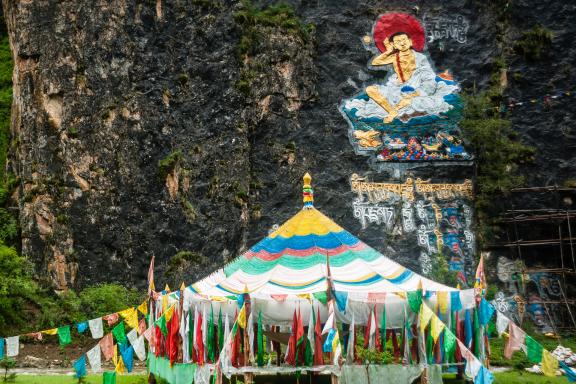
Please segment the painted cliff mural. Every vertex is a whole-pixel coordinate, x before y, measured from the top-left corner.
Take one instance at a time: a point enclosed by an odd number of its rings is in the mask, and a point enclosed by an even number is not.
[[[342,102],[339,109],[348,122],[350,140],[357,154],[371,156],[373,165],[379,168],[378,164],[395,163],[415,164],[419,162],[436,161],[463,161],[471,159],[471,155],[466,151],[460,138],[458,123],[462,115],[462,102],[459,94],[460,88],[458,84],[447,70],[440,73],[435,70],[425,50],[426,34],[422,24],[412,16],[404,13],[387,13],[380,17],[375,24],[371,36],[365,36],[362,41],[366,49],[374,53],[368,64],[368,69],[376,71],[386,70],[388,74],[381,80],[365,86],[362,92]]]

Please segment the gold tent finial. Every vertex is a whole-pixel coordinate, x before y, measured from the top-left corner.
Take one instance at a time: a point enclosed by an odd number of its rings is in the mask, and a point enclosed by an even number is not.
[[[303,198],[304,208],[308,209],[313,207],[314,199],[313,194],[313,190],[311,186],[311,182],[312,178],[309,173],[306,173],[303,178]]]

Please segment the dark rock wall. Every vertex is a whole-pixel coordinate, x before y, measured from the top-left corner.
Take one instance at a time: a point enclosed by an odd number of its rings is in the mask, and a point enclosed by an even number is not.
[[[280,224],[301,208],[301,178],[305,171],[312,173],[317,207],[380,251],[391,245],[378,231],[364,232],[352,214],[349,178],[354,173],[370,175],[374,180],[387,180],[391,175],[373,173],[365,157],[355,155],[348,141],[347,124],[337,109],[340,100],[352,95],[381,75],[366,68],[370,55],[362,46],[361,37],[370,32],[377,15],[391,11],[412,13],[419,18],[460,14],[470,22],[466,42],[434,41],[427,48],[438,70],[450,69],[464,88],[486,88],[494,70],[492,62],[506,47],[495,42],[501,30],[494,5],[476,1],[456,2],[308,1],[292,2],[301,21],[317,26],[307,39],[274,26],[262,27],[247,57],[236,53],[244,29],[233,17],[239,3],[202,1],[108,2],[79,1],[73,2],[3,0],[15,62],[13,122],[9,170],[21,179],[15,198],[19,204],[23,254],[35,261],[37,273],[59,288],[115,280],[143,286],[150,257],[156,255],[159,274],[169,269],[173,282],[192,282],[254,244],[275,224]],[[538,22],[555,31],[553,50],[548,58],[532,63],[516,56],[510,68],[524,75],[511,82],[510,93],[518,98],[574,87],[573,69],[575,50],[570,42],[575,7],[559,1],[546,5],[529,0],[513,2],[508,37]],[[522,139],[537,148],[537,161],[531,183],[560,183],[575,173],[572,151],[575,142],[571,120],[575,111],[568,100],[541,113],[541,106],[510,112]],[[432,165],[414,171],[412,176],[457,181],[473,176],[473,167],[436,167]],[[419,271],[414,245],[399,242],[393,257]],[[249,74],[249,91],[238,85]]]

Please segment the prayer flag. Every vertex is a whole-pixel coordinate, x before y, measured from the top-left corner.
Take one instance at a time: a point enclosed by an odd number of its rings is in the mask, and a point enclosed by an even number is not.
[[[117,362],[115,366],[115,372],[122,374],[125,373],[126,369],[123,360],[121,356],[120,355],[117,359]]]
[[[293,318],[291,330],[291,334],[289,340],[285,359],[287,364],[295,366],[296,364],[296,342],[297,324],[297,320],[296,309],[293,313]]]
[[[473,335],[472,326],[471,309],[467,309],[465,312],[464,328],[465,338],[465,344],[467,348],[471,348],[472,346]]]
[[[88,323],[91,333],[93,339],[99,339],[103,337],[103,327],[102,318],[98,317],[100,318],[93,319],[88,321]]]
[[[418,313],[422,304],[422,289],[420,288],[415,291],[407,292],[407,298],[409,306],[413,313]]]
[[[503,336],[502,335],[508,327],[510,320],[509,318],[508,318],[503,314],[499,311],[497,311],[496,329],[499,336]]]
[[[248,317],[246,330],[247,336],[247,345],[244,345],[244,349],[248,351],[248,355],[250,363],[254,363],[254,347],[253,349],[254,343],[254,325],[252,312],[250,312]]]
[[[149,294],[154,291],[155,291],[154,278],[154,264],[155,256],[152,256],[152,257],[149,268],[148,275],[148,294]]]
[[[215,339],[214,330],[214,321],[213,308],[211,305],[210,311],[210,315],[208,323],[208,328],[206,332],[207,334],[207,351],[208,361],[213,362],[215,362],[215,352],[216,348],[214,344]]]
[[[542,358],[541,368],[544,375],[547,376],[551,377],[555,377],[559,364],[558,361],[555,356],[554,356],[547,350],[543,349]]]
[[[240,327],[244,329],[246,326],[246,312],[245,305],[243,305],[237,317],[237,322]]]
[[[114,352],[113,336],[112,333],[108,333],[107,335],[100,340],[99,344],[102,352],[106,361],[108,361],[113,358]]]
[[[116,323],[117,321],[118,323],[119,316],[117,313],[113,313],[102,317],[102,319],[107,321],[108,326],[110,327]]]
[[[93,348],[86,352],[86,355],[92,371],[96,373],[101,371],[101,352],[100,345],[96,344]]]
[[[87,373],[86,368],[86,357],[87,356],[83,355],[73,363],[73,366],[75,370],[75,376],[76,378],[80,378],[86,376]]]
[[[437,315],[434,315],[431,320],[430,333],[435,344],[440,334],[444,328],[444,323],[439,319]]]
[[[454,352],[456,344],[456,337],[454,333],[446,327],[444,334],[444,349],[446,356],[451,356]]]
[[[0,338],[0,359],[3,359],[4,357],[4,352],[5,340],[4,338]]]
[[[386,304],[384,303],[383,305],[381,317],[380,334],[381,339],[380,343],[381,349],[385,350],[386,342],[387,336],[386,338],[387,332],[387,328],[386,321],[387,323],[386,314]]]
[[[504,355],[507,359],[511,359],[512,356],[515,351],[519,351],[525,343],[526,333],[512,322],[509,322],[509,338],[504,350]]]
[[[103,375],[103,384],[116,384],[116,372],[112,371],[114,372],[104,372]]]
[[[431,319],[434,314],[430,308],[425,304],[420,306],[420,320],[419,318],[420,325],[420,331],[423,332],[426,328]]]
[[[334,297],[339,311],[344,313],[346,310],[347,300],[348,296],[348,292],[342,291],[334,291]]]
[[[88,322],[84,321],[84,322],[77,323],[76,326],[77,332],[81,334],[86,331],[86,330],[88,327]]]
[[[58,331],[58,328],[52,328],[54,329],[50,329],[42,331],[41,332],[48,335],[57,335]]]
[[[320,317],[319,306],[317,309],[317,315],[315,319],[314,339],[314,365],[323,365],[324,363],[322,345],[321,325],[321,321]]]
[[[139,336],[141,337],[138,337],[133,345],[134,351],[140,361],[146,361],[146,353],[145,349],[144,336]]]
[[[526,335],[525,340],[527,352],[526,353],[529,360],[534,363],[539,363],[542,361],[543,347],[531,337],[528,335]]]
[[[439,291],[438,293],[437,291],[437,296],[439,312],[443,315],[447,313],[448,307],[448,292],[446,291]]]
[[[476,376],[474,380],[474,384],[492,384],[494,381],[494,376],[486,367],[482,366],[481,367]]]
[[[179,329],[180,321],[178,312],[174,312],[172,318],[171,316],[169,333],[167,341],[167,348],[168,356],[170,363],[171,368],[178,358],[179,342],[178,338],[179,334]],[[128,369],[128,363],[125,359],[125,363]],[[129,372],[131,369],[129,367]]]
[[[195,337],[195,345],[197,353],[198,362],[199,366],[204,364],[204,349],[203,336],[202,323],[203,325],[202,313],[198,312],[198,319],[195,323],[195,328],[196,332]]]
[[[124,323],[122,322],[121,322],[112,329],[112,333],[117,341],[119,343],[126,344],[127,339],[126,338]]]
[[[133,329],[129,332],[128,332],[126,336],[131,345],[133,345],[138,337],[136,329]]]
[[[480,258],[480,260],[476,271],[475,278],[475,282],[474,286],[476,295],[478,297],[483,296],[487,287],[486,279],[484,271],[484,263],[483,256],[481,253]]]
[[[59,343],[61,346],[65,346],[71,343],[71,339],[70,326],[64,326],[58,328]]]
[[[121,360],[124,364],[124,366],[129,374],[132,371],[133,367],[133,356],[134,350],[132,346],[130,346],[122,351],[121,352]]]
[[[355,359],[355,319],[354,312],[352,312],[352,318],[349,330],[348,342],[346,350],[347,355],[346,356],[346,363],[349,364],[353,364]]]
[[[126,323],[129,327],[134,329],[138,329],[138,311],[134,308],[130,308],[121,312],[120,313]]]
[[[479,304],[478,313],[480,323],[482,326],[486,326],[489,321],[494,313],[495,309],[484,297],[482,297]]]
[[[264,345],[263,338],[262,317],[262,313],[263,312],[259,311],[257,329],[257,347],[258,351],[257,356],[257,365],[261,368],[264,364]]]
[[[220,351],[224,346],[224,339],[225,341],[224,334],[223,323],[222,312],[221,307],[219,311],[218,322],[218,329],[217,333],[218,339],[218,346],[217,350]]]
[[[9,357],[13,357],[18,356],[19,352],[19,336],[14,336],[6,338],[6,356]]]
[[[148,302],[144,301],[136,308],[144,315],[146,315],[148,314],[148,310],[147,303]]]
[[[458,311],[462,309],[462,304],[460,298],[460,291],[452,291],[454,292],[450,292],[451,302],[450,306],[452,311]]]
[[[300,309],[298,309],[297,323],[296,326],[297,326],[295,335],[296,337],[296,347],[298,348],[304,341],[304,330]]]

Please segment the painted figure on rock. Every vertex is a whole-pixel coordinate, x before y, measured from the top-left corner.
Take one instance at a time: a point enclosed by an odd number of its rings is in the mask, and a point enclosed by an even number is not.
[[[372,37],[366,36],[363,41],[366,48],[377,53],[369,62],[369,68],[375,70],[386,69],[389,73],[383,82],[366,86],[363,92],[353,98],[344,100],[339,108],[350,124],[350,139],[357,153],[374,156],[377,161],[467,160],[471,158],[458,138],[459,132],[457,124],[461,117],[462,106],[458,95],[459,87],[447,70],[437,75],[432,67],[428,58],[424,53],[425,33],[421,24],[410,15],[399,13],[389,13],[380,17],[374,27]]]

